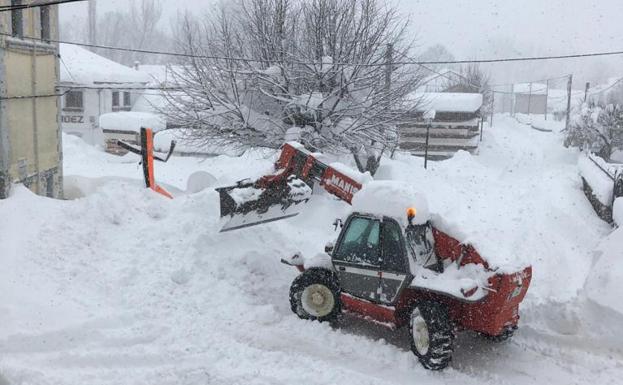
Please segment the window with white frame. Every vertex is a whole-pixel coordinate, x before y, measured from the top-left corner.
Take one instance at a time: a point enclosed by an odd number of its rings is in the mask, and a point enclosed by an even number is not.
[[[70,91],[65,94],[64,99],[64,109],[71,111],[81,111],[84,109],[83,96],[83,91]]]
[[[131,111],[131,96],[130,92],[124,91],[113,91],[112,96],[112,107],[113,111]]]

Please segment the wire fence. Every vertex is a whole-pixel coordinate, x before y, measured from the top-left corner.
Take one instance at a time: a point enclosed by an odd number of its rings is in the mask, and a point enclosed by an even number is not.
[[[582,92],[574,89],[569,85],[572,80],[572,75],[566,75],[559,77],[511,84],[495,85],[493,89],[495,96],[494,111],[500,113],[507,113],[513,116],[517,114],[533,115],[542,115],[545,121],[549,119],[560,121],[565,120],[569,111],[583,96]]]

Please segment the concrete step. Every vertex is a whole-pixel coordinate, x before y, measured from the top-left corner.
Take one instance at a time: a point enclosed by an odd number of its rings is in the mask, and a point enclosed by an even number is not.
[[[459,127],[480,127],[480,119],[477,118],[466,121],[434,121],[430,123],[434,127],[456,128]],[[426,127],[429,123],[422,121],[408,120],[410,121],[404,121],[397,123],[397,126],[401,128],[404,127]]]
[[[477,135],[476,137],[466,138],[452,138],[430,137],[428,143],[429,147],[442,146],[442,147],[473,148],[478,147],[479,143],[479,138]],[[426,137],[409,137],[407,138],[402,138],[400,147],[404,149],[404,145],[417,146],[426,146]]]
[[[446,129],[442,128],[430,128],[430,137],[458,138],[471,138],[479,135],[479,129],[453,128]],[[415,128],[401,129],[399,134],[403,137],[425,137],[427,130],[424,126],[424,128]]]
[[[457,151],[446,151],[442,150],[432,151],[429,148],[428,155],[428,159],[433,161],[438,160],[443,160],[448,159],[455,155]],[[425,157],[425,151],[411,150],[413,151],[408,151],[411,155],[421,157]],[[469,149],[471,150],[466,150],[472,154],[476,154],[478,152],[477,149]]]

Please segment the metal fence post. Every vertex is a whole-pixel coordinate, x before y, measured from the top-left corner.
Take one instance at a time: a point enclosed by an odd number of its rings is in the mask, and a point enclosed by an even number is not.
[[[569,75],[567,86],[567,93],[568,91],[567,100],[567,110],[565,128],[566,132],[569,128],[570,119],[571,103],[571,102],[572,80],[573,76]]]
[[[426,136],[425,149],[425,159],[424,168],[427,169],[428,154],[429,138],[431,125],[431,121],[429,119],[427,126]]]
[[[484,120],[481,116],[480,129],[480,142],[482,142],[483,133],[484,121]]]

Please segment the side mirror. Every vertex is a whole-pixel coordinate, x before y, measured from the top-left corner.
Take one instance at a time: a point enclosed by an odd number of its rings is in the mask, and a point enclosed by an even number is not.
[[[335,219],[335,220],[333,224],[334,226],[334,231],[337,231],[338,225],[341,229],[343,227],[343,223],[341,219],[339,218]]]
[[[324,249],[325,253],[329,254],[329,255],[333,252],[334,248],[334,243],[332,242],[327,242]]]

